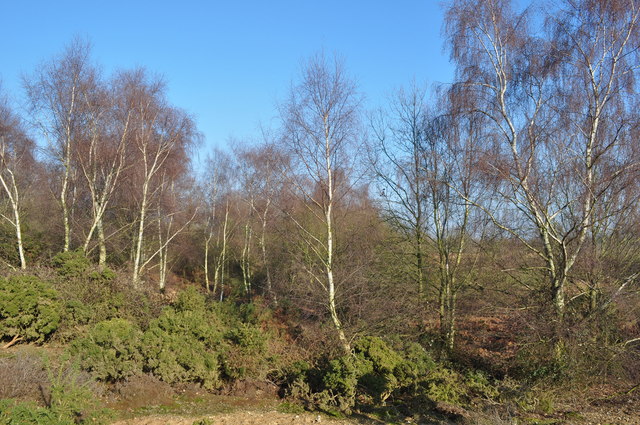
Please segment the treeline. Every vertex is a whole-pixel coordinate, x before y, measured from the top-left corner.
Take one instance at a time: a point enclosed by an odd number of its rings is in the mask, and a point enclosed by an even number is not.
[[[5,99],[0,108],[0,177],[3,205],[1,257],[4,269],[24,269],[46,263],[57,253],[79,250],[98,264],[128,271],[132,288],[171,291],[186,282],[197,283],[214,299],[248,301],[260,296],[274,308],[288,309],[306,321],[329,324],[334,341],[348,353],[356,336],[376,334],[421,335],[451,357],[475,344],[508,351],[508,344],[495,346],[497,338],[535,352],[540,364],[575,365],[611,372],[612,361],[627,374],[638,360],[640,246],[638,220],[640,152],[637,84],[640,6],[635,0],[565,1],[544,10],[532,6],[520,12],[509,0],[455,0],[447,6],[444,35],[456,72],[455,81],[429,92],[417,86],[401,89],[379,111],[364,111],[362,95],[340,59],[319,54],[309,58],[287,97],[278,105],[279,125],[226,151],[213,151],[202,169],[193,168],[192,157],[202,138],[191,115],[168,102],[164,82],[141,68],[104,76],[92,60],[88,45],[78,40],[24,79],[26,112],[22,115]],[[481,342],[474,323],[485,317],[497,318],[500,329]],[[496,362],[479,356],[477,361]]]

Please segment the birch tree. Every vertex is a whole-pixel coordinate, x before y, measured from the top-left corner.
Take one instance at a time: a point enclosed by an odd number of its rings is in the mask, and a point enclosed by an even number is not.
[[[321,233],[290,214],[290,218],[296,225],[315,261],[304,266],[313,283],[320,286],[326,295],[325,304],[338,337],[344,349],[350,352],[350,344],[339,315],[338,304],[340,277],[335,275],[336,248],[339,243],[336,232],[335,210],[340,200],[350,191],[349,173],[354,169],[356,146],[360,141],[359,110],[361,101],[354,82],[347,76],[342,62],[336,58],[328,59],[322,53],[311,58],[304,66],[300,82],[292,87],[289,97],[281,107],[281,114],[283,122],[283,137],[291,159],[291,165],[287,171],[290,180],[289,185],[322,229]]]
[[[80,98],[87,115],[86,125],[83,130],[84,137],[79,140],[76,147],[74,158],[83,177],[90,197],[91,205],[91,221],[84,240],[83,249],[86,255],[89,251],[92,239],[96,233],[98,237],[99,257],[99,265],[102,267],[106,265],[107,252],[104,225],[104,217],[112,197],[120,182],[120,177],[125,169],[132,164],[126,162],[126,144],[128,140],[129,124],[132,112],[131,108],[118,90],[118,82],[112,82],[110,88],[103,85],[92,87],[90,92],[87,88],[82,88]]]
[[[273,207],[279,193],[282,189],[281,178],[278,170],[282,168],[282,164],[286,164],[286,157],[276,146],[272,141],[267,141],[255,147],[240,149],[236,152],[241,176],[241,189],[245,202],[249,209],[247,224],[250,228],[245,227],[245,235],[255,234],[260,252],[259,258],[264,275],[264,291],[275,300],[275,295],[273,291],[270,264],[267,251],[267,236],[268,225],[275,211]],[[243,253],[243,258],[249,254],[249,245],[245,243]],[[249,238],[245,238],[245,242],[250,242]]]
[[[426,283],[425,274],[425,251],[427,226],[426,222],[428,205],[426,197],[427,183],[425,178],[423,149],[426,139],[428,113],[424,89],[413,87],[410,91],[400,90],[389,102],[388,110],[379,110],[372,117],[372,130],[373,136],[372,145],[369,150],[374,172],[386,214],[393,226],[401,232],[410,241],[412,258],[411,269],[419,294],[424,296]]]
[[[33,121],[47,142],[47,149],[59,171],[59,185],[57,189],[57,198],[61,207],[64,236],[63,251],[68,251],[72,243],[72,223],[74,191],[78,171],[73,158],[73,152],[76,146],[78,134],[85,124],[86,116],[82,109],[82,93],[95,84],[96,72],[90,61],[90,45],[76,38],[60,56],[44,64],[36,75],[24,81]]]
[[[204,196],[203,209],[205,225],[204,232],[204,259],[203,257],[205,285],[207,292],[216,293],[220,287],[222,299],[225,274],[225,268],[227,261],[227,245],[232,230],[229,224],[229,197],[231,193],[233,182],[233,161],[229,154],[216,149],[211,153],[206,162],[206,167],[203,179],[204,183],[203,192]],[[213,273],[213,286],[211,281]]]
[[[132,276],[133,286],[139,286],[142,273],[153,257],[160,253],[156,250],[149,254],[145,252],[145,242],[146,230],[149,225],[148,216],[161,191],[163,184],[167,184],[185,171],[188,164],[187,153],[198,137],[193,121],[182,111],[168,105],[165,96],[165,86],[161,81],[148,78],[143,69],[120,75],[122,89],[126,91],[129,103],[133,106],[130,121],[130,149],[128,153],[136,165],[130,176],[133,180],[136,197],[137,212],[136,229],[134,235]]]
[[[29,173],[33,168],[35,161],[33,154],[35,145],[31,139],[27,137],[20,120],[11,110],[6,99],[0,98],[0,184],[9,206],[10,214],[0,214],[13,228],[15,232],[15,240],[20,266],[24,270],[27,266],[23,244],[22,229],[22,198]]]
[[[456,332],[457,298],[461,290],[472,285],[472,279],[479,253],[471,247],[474,239],[481,240],[483,236],[482,222],[479,218],[473,204],[482,201],[482,193],[477,184],[475,149],[480,135],[479,123],[473,117],[467,118],[446,113],[430,118],[427,123],[425,142],[421,149],[423,159],[422,163],[426,189],[424,196],[428,207],[426,240],[436,253],[437,273],[436,284],[441,337],[445,347],[450,354],[454,349]]]
[[[462,0],[453,2],[447,13],[447,36],[452,58],[457,66],[457,81],[452,90],[452,95],[461,110],[486,117],[483,171],[487,182],[491,182],[500,209],[480,205],[498,227],[518,240],[542,262],[547,280],[547,292],[555,313],[557,329],[561,328],[567,305],[566,294],[572,271],[595,224],[598,207],[616,188],[626,174],[637,172],[637,161],[634,157],[630,134],[636,121],[632,114],[638,101],[634,92],[638,61],[638,6],[635,0],[624,0],[608,2],[567,0],[539,15],[532,9],[516,12],[512,1],[502,0],[481,1]],[[547,33],[533,25],[547,19]]]
[[[413,86],[410,90],[401,89],[392,99],[387,109],[373,115],[373,133],[375,137],[371,149],[375,176],[379,185],[386,216],[395,229],[399,230],[410,246],[409,254],[412,276],[416,280],[419,293],[426,298],[427,283],[433,284],[436,292],[442,345],[449,351],[453,351],[456,331],[456,302],[459,291],[469,285],[474,255],[469,254],[468,245],[470,241],[473,216],[471,199],[477,200],[478,193],[474,186],[474,150],[479,128],[477,122],[450,113],[443,107],[439,109],[435,102],[428,103],[424,89]],[[427,266],[435,270],[434,276],[428,277],[425,272]],[[446,106],[447,100],[440,100]]]

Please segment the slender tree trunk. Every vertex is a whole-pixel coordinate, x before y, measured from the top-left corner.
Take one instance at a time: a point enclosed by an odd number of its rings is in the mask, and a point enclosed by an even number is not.
[[[209,252],[210,242],[212,235],[210,232],[205,241],[204,258],[204,270],[205,286],[207,293],[211,292],[210,280],[209,275]]]
[[[451,353],[453,352],[455,345],[456,323],[456,292],[451,288],[449,292],[448,303],[448,316],[446,334],[446,347],[448,352]]]
[[[251,297],[251,273],[250,266],[251,268],[250,259],[250,247],[252,236],[252,231],[250,223],[245,223],[244,230],[244,238],[242,254],[241,262],[241,266],[243,278],[243,283],[245,294],[250,300]]]
[[[277,305],[277,301],[273,292],[269,263],[268,263],[266,247],[266,235],[267,215],[271,200],[267,199],[264,212],[262,216],[262,225],[260,239],[260,243],[262,256],[263,266],[265,270],[266,276],[267,292]]]
[[[220,301],[224,300],[223,299],[224,287],[224,267],[226,260],[227,231],[229,209],[229,203],[227,199],[225,215],[222,232],[222,246],[221,251],[219,255],[216,267],[214,278],[214,294],[218,286],[220,286]]]
[[[160,249],[159,256],[159,288],[161,292],[165,290],[166,284],[167,273],[168,265],[168,244],[167,247]]]
[[[331,210],[329,207],[327,215],[327,234],[328,238],[327,243],[327,254],[326,270],[328,294],[328,306],[331,318],[338,335],[340,341],[345,351],[350,353],[351,349],[348,339],[347,339],[337,312],[335,286],[333,272],[333,239],[330,216]]]
[[[418,287],[419,295],[422,297],[424,294],[425,290],[423,266],[422,245],[422,233],[420,229],[416,229],[415,239],[416,247],[416,253],[415,251],[416,260]]]
[[[18,252],[19,253],[20,265],[21,269],[25,270],[27,266],[25,257],[24,252],[22,237],[21,224],[19,211],[17,205],[13,207],[15,226],[16,235]]]
[[[144,241],[143,239],[144,235],[145,222],[147,210],[148,180],[143,183],[143,190],[139,218],[139,223],[136,242],[133,272],[132,277],[134,288],[139,288],[141,267],[142,252]]]
[[[71,150],[72,144],[71,123],[71,119],[75,109],[77,87],[74,83],[71,93],[71,103],[69,108],[65,130],[65,138],[63,165],[63,178],[62,187],[60,193],[60,200],[63,214],[64,236],[64,244],[63,251],[67,253],[70,249],[70,240],[71,236],[69,210],[67,203],[67,195],[70,177],[71,167]]]
[[[439,317],[439,329],[441,341],[446,344],[447,336],[446,338],[447,318],[447,291],[448,293],[447,283],[441,280],[440,284],[439,293],[438,305]]]
[[[101,217],[97,224],[98,235],[99,255],[99,268],[101,269],[105,267],[106,265],[107,252],[106,247],[106,238],[104,232],[103,221]]]
[[[1,216],[11,223],[14,228],[16,236],[16,244],[19,256],[20,264],[20,269],[26,269],[26,261],[23,246],[20,213],[20,199],[19,192],[14,173],[6,164],[4,171],[9,175],[5,178],[4,174],[0,174],[0,182],[9,200],[12,210],[13,216],[13,220],[3,215]],[[2,143],[0,146],[0,157],[5,164],[5,149],[4,140],[0,139]]]
[[[331,161],[330,138],[327,123],[325,122],[325,151],[327,178],[327,196],[328,198],[325,215],[327,238],[327,257],[325,262],[328,294],[328,306],[333,323],[343,348],[348,353],[352,351],[348,340],[345,334],[340,320],[337,313],[335,294],[335,285],[333,273],[333,253],[334,249],[333,210],[334,192],[333,183],[333,169]]]
[[[68,174],[67,165],[65,165],[65,169],[62,188],[60,194],[60,199],[62,210],[63,215],[64,237],[64,241],[63,252],[68,252],[70,248],[70,234],[69,213],[67,204],[66,200],[68,187]]]

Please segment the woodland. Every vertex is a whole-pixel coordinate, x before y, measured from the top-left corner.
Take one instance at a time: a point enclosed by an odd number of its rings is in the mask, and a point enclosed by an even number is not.
[[[166,83],[144,67],[103,74],[88,43],[78,38],[23,78],[23,106],[0,95],[0,422],[10,424],[109,423],[125,414],[121,404],[130,392],[157,394],[158,388],[207,394],[271,393],[288,413],[310,411],[376,423],[562,424],[590,423],[589,411],[619,412],[601,423],[637,423],[640,419],[640,103],[637,78],[640,71],[640,5],[637,0],[561,0],[552,6],[521,8],[512,0],[455,0],[445,3],[444,45],[455,68],[455,81],[432,88],[409,82],[376,110],[364,110],[364,94],[348,71],[348,58],[318,52],[305,60],[287,95],[274,106],[279,120],[252,138],[209,152],[202,167],[193,158],[205,142],[186,106],[169,102]],[[159,395],[147,405],[164,403]]]

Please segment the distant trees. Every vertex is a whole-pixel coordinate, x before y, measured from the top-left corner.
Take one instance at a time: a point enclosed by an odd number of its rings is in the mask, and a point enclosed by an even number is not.
[[[375,177],[381,188],[381,195],[387,215],[395,228],[405,235],[411,246],[412,267],[411,272],[414,277],[419,294],[424,295],[426,283],[425,260],[427,237],[427,218],[429,206],[426,196],[428,182],[425,174],[424,151],[426,143],[430,113],[425,90],[415,86],[407,91],[401,89],[390,101],[387,110],[380,110],[372,116],[372,140],[369,148]]]
[[[388,111],[379,111],[373,118],[373,132],[375,136],[371,146],[375,176],[382,193],[382,200],[388,220],[404,237],[411,247],[409,254],[412,274],[416,278],[419,294],[426,298],[426,283],[433,282],[436,291],[442,343],[450,351],[454,349],[456,299],[459,289],[469,284],[469,261],[462,262],[471,238],[479,236],[473,229],[476,224],[473,203],[479,195],[476,183],[474,151],[479,131],[477,122],[427,102],[425,90],[415,87],[408,90],[401,89],[393,98]],[[436,270],[430,277],[426,270]]]
[[[170,105],[165,98],[165,86],[161,80],[152,78],[143,70],[123,71],[115,74],[108,80],[101,77],[91,60],[89,44],[75,39],[59,57],[45,63],[39,71],[25,81],[30,114],[35,127],[47,142],[47,161],[52,174],[53,188],[62,211],[63,237],[62,250],[67,251],[78,246],[88,255],[94,247],[91,242],[97,235],[98,263],[104,267],[107,261],[107,238],[129,233],[133,284],[138,286],[143,269],[159,258],[159,271],[166,270],[166,251],[169,244],[185,227],[185,223],[177,223],[173,218],[177,211],[158,208],[164,199],[175,195],[170,189],[189,172],[189,152],[200,139],[193,120],[183,111]],[[110,235],[106,231],[105,219],[116,207],[120,213],[110,215]],[[150,226],[155,227],[155,244],[148,244]],[[179,208],[177,203],[163,202],[173,208]],[[128,233],[122,230],[134,227],[135,231]],[[150,219],[152,211],[161,212]],[[165,275],[160,273],[161,286]],[[128,185],[120,184],[124,178]]]

